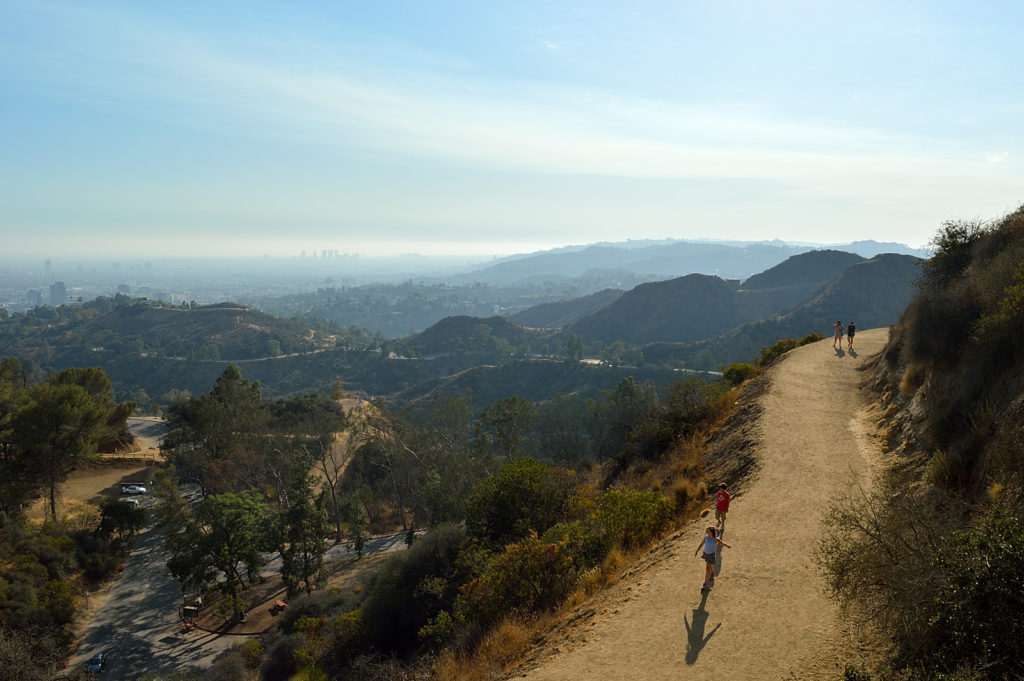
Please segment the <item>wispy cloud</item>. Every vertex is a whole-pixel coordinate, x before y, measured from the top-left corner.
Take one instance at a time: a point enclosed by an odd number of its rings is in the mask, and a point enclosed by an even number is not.
[[[797,201],[854,201],[888,207],[942,201],[968,204],[984,195],[1018,193],[1022,172],[1008,152],[989,154],[957,141],[923,138],[832,120],[780,118],[748,101],[689,104],[555,82],[488,79],[469,68],[443,68],[459,60],[441,54],[429,61],[438,68],[423,68],[393,49],[382,55],[371,46],[308,44],[257,33],[228,43],[200,28],[174,26],[141,17],[64,5],[45,6],[50,19],[64,22],[70,57],[81,64],[59,64],[46,74],[54,84],[102,98],[173,127],[193,126],[221,133],[339,150],[352,149],[433,159],[468,167],[532,174],[555,174],[655,180],[759,182],[772,187],[777,197]],[[548,51],[559,50],[557,42],[543,42]]]

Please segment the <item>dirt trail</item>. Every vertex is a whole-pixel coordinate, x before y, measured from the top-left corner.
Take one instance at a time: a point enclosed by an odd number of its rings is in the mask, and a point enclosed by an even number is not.
[[[693,556],[711,516],[689,526],[662,549],[668,556],[653,567],[621,582],[606,616],[597,615],[579,645],[568,645],[522,677],[535,681],[647,679],[707,679],[764,680],[841,678],[843,664],[860,660],[864,652],[838,618],[835,605],[825,597],[812,554],[821,530],[821,514],[828,500],[854,484],[868,482],[877,450],[867,415],[867,400],[856,387],[863,374],[854,369],[885,345],[886,328],[857,333],[854,353],[835,351],[829,339],[794,350],[770,371],[771,389],[762,398],[760,472],[732,504],[723,540],[733,548],[722,550],[720,573],[713,591],[702,593],[703,561]]]

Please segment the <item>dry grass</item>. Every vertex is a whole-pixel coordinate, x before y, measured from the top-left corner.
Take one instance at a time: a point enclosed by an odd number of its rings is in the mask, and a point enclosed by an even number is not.
[[[550,616],[543,616],[527,622],[514,616],[504,620],[485,635],[477,648],[468,655],[459,655],[447,649],[438,656],[433,665],[434,678],[440,681],[477,681],[503,678],[508,670],[518,663],[523,653],[529,649],[536,632],[546,627],[550,622]]]
[[[914,363],[908,366],[904,373],[899,386],[900,391],[904,396],[908,397],[914,394],[923,384],[927,376],[927,370],[923,365]]]

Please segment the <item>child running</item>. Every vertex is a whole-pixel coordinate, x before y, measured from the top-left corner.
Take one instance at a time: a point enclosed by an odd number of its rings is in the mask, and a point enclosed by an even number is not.
[[[716,560],[718,545],[731,548],[728,544],[717,538],[715,526],[706,528],[706,535],[698,546],[694,556],[697,556],[703,547],[703,555],[702,557],[706,564],[705,569],[705,580],[701,590],[712,588],[714,584],[714,565]]]
[[[726,483],[720,483],[719,488],[715,495],[716,503],[715,517],[718,524],[720,524],[724,533],[726,516],[729,509],[729,505],[731,497],[727,490]]]

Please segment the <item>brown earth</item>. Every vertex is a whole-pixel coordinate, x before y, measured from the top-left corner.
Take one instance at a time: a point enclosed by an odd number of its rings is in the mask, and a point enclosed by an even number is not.
[[[792,351],[767,372],[769,387],[746,412],[753,415],[744,435],[754,465],[742,465],[749,477],[732,503],[723,540],[733,548],[723,549],[713,590],[701,591],[705,563],[693,553],[701,545],[705,527],[712,524],[711,515],[700,519],[657,546],[613,588],[581,607],[546,634],[511,677],[536,681],[658,679],[734,679],[738,680],[839,679],[846,663],[862,664],[875,658],[877,651],[863,641],[867,639],[841,618],[836,605],[824,593],[824,581],[814,562],[814,551],[821,532],[822,517],[829,501],[855,485],[868,486],[880,454],[870,413],[872,406],[859,386],[863,374],[856,370],[888,340],[885,328],[857,333],[854,353],[832,349],[830,338]]]
[[[71,516],[88,512],[87,508],[92,507],[92,512],[97,513],[99,501],[102,496],[120,497],[121,483],[147,483],[151,478],[151,467],[137,459],[115,458],[102,457],[84,464],[78,469],[69,474],[66,480],[58,487],[57,512],[60,517]],[[25,516],[32,522],[41,523],[48,508],[48,497],[44,494],[29,505]]]

